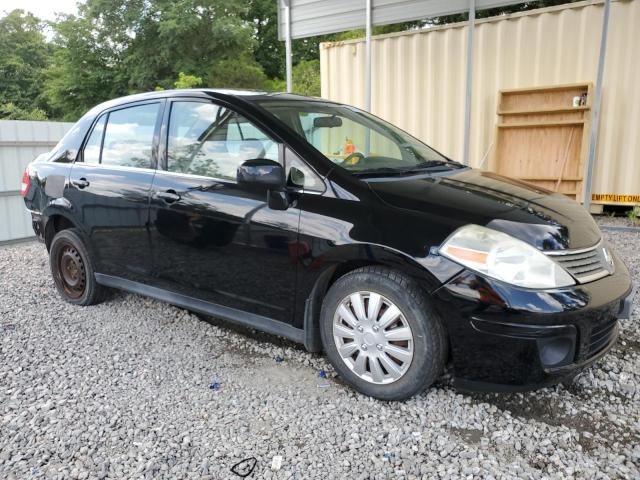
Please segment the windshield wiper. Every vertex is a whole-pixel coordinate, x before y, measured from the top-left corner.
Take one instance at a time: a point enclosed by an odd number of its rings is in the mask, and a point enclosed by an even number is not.
[[[407,174],[407,170],[398,168],[386,167],[378,167],[380,168],[375,168],[351,171],[352,174],[358,176],[401,176]]]
[[[441,160],[430,160],[421,163],[414,166],[403,168],[383,167],[367,169],[356,171],[350,171],[353,175],[365,177],[372,176],[403,176],[421,173],[440,167],[460,168],[464,166],[456,162]]]
[[[465,166],[461,163],[450,160],[428,160],[420,163],[410,168],[412,170],[427,169],[436,167],[445,166],[456,168],[460,168]]]

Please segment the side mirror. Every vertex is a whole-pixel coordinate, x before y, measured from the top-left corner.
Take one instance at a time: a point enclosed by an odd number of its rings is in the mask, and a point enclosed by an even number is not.
[[[267,159],[252,159],[244,162],[237,168],[237,181],[239,185],[250,187],[263,187],[267,189],[273,189],[277,190],[285,188],[285,172],[283,167],[280,163]]]
[[[237,174],[237,179],[238,185],[250,190],[257,192],[266,190],[267,196],[267,205],[274,210],[287,210],[290,205],[289,195],[286,191],[285,186],[286,186],[285,171],[281,164],[272,160],[266,159],[252,159],[244,162],[238,167]]]

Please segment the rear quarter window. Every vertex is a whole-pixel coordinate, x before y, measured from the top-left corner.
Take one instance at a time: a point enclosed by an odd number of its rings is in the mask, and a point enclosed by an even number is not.
[[[72,163],[75,161],[84,139],[88,132],[95,115],[86,115],[77,122],[72,127],[58,143],[54,148],[47,161],[61,163]]]

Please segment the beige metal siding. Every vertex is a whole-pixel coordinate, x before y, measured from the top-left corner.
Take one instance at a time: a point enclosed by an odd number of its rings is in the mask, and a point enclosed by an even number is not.
[[[14,121],[0,120],[0,242],[14,240],[34,236],[29,215],[25,208],[24,202],[19,193],[22,174],[27,165],[39,155],[52,149],[70,128],[73,123],[29,121]]]
[[[501,89],[595,81],[602,21],[603,6],[601,1],[589,1],[477,21],[475,42],[470,164],[487,168],[492,151],[495,128],[497,93]],[[400,126],[453,158],[461,159],[463,146],[466,24],[457,24],[452,26],[373,37],[372,113]],[[603,100],[593,190],[593,194],[640,194],[640,0],[625,0],[612,3],[603,92]],[[322,97],[364,107],[364,41],[348,41],[321,45]]]

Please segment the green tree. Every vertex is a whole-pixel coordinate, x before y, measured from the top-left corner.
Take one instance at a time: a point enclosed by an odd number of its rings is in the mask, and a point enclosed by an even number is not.
[[[292,70],[293,81],[293,91],[302,95],[315,96],[320,96],[320,64],[319,60],[307,60],[299,62]]]
[[[261,66],[267,76],[272,79],[281,79],[285,77],[285,49],[284,42],[278,39],[277,9],[278,5],[278,0],[249,0],[242,17],[251,27],[255,45],[254,50],[255,61]],[[338,35],[333,34],[301,39],[297,39],[292,42],[292,48],[293,64],[296,65],[301,62],[319,59],[319,44],[325,41],[339,40]]]
[[[193,88],[202,85],[202,78],[192,75],[185,74],[184,72],[179,72],[179,76],[178,80],[174,82],[174,87],[180,89]]]
[[[219,0],[89,0],[79,8],[79,15],[62,17],[55,25],[54,43],[60,47],[48,72],[46,86],[47,97],[64,119],[74,119],[100,101],[130,93],[152,90],[157,87],[172,88],[180,72],[188,72],[192,76],[215,81],[217,86],[260,87],[266,78],[260,67],[253,59],[253,41],[251,27],[240,17],[245,8],[242,3]]]
[[[45,93],[55,117],[73,121],[77,119],[92,106],[108,99],[126,94],[127,89],[120,75],[117,53],[111,45],[100,40],[92,21],[82,16],[77,17],[69,15],[62,18],[54,25],[55,34],[54,43],[58,47],[46,72]]]
[[[44,35],[41,33],[43,25],[38,18],[21,10],[14,10],[0,20],[0,104],[12,104],[15,112],[25,112],[37,108],[47,108],[41,95],[42,91],[43,75],[52,47],[46,43]]]
[[[119,37],[126,38],[131,29],[137,33],[125,50],[126,56],[123,62],[123,73],[128,81],[128,87],[135,91],[145,91],[157,84],[169,88],[180,70],[202,78],[208,78],[214,65],[223,60],[234,60],[251,58],[253,45],[251,30],[239,16],[243,9],[241,2],[229,2],[223,0],[154,0],[147,2],[140,2],[140,6],[132,16],[134,20],[132,24],[126,25]],[[122,8],[130,9],[133,2],[120,0],[115,4],[122,4]],[[111,9],[113,5],[111,1],[106,1],[106,8]]]
[[[284,43],[278,40],[277,10],[278,0],[248,0],[246,9],[242,14],[242,19],[253,29],[252,34],[255,43],[254,52],[254,59],[262,68],[265,74],[270,78],[284,78]]]

